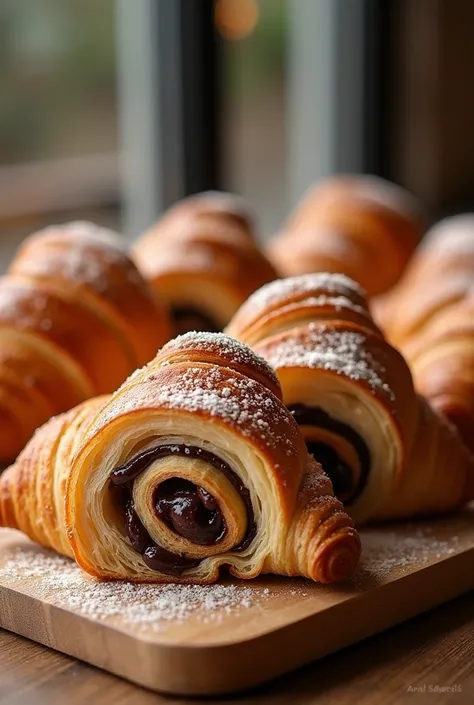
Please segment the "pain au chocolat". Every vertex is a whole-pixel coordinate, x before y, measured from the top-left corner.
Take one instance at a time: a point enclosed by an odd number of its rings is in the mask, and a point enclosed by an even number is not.
[[[47,228],[29,237],[22,245],[5,276],[0,278],[0,463],[11,462],[37,428],[53,415],[62,412],[95,395],[111,392],[138,366],[147,363],[170,336],[170,325],[165,309],[145,282],[129,257],[118,235],[91,223],[75,222]]]
[[[315,184],[308,189],[278,235],[268,245],[268,256],[281,276],[292,276],[324,271],[344,273],[360,283],[370,296],[385,291],[397,281],[424,232],[425,228],[422,210],[416,199],[404,189],[379,177],[364,175],[336,175]]]
[[[85,571],[101,579],[126,579],[134,581],[211,583],[216,580],[223,566],[238,578],[251,578],[262,573],[303,576],[328,583],[344,579],[355,569],[360,553],[360,538],[319,464],[307,454],[304,440],[294,419],[281,401],[281,389],[273,370],[248,347],[221,334],[184,334],[166,345],[149,365],[133,374],[113,396],[91,400],[42,426],[11,467],[0,478],[0,525],[22,529],[30,538],[74,558]]]
[[[228,333],[250,345],[275,368],[283,390],[283,399],[301,428],[309,451],[321,464],[333,482],[334,490],[356,522],[383,519],[394,519],[449,511],[474,498],[474,464],[456,430],[423,399],[415,393],[411,373],[402,355],[387,342],[369,314],[363,289],[345,275],[321,273],[275,281],[256,292],[239,310],[227,328]]]
[[[184,333],[192,330],[216,332],[222,330],[239,307],[251,293],[264,284],[276,278],[275,271],[255,242],[253,221],[243,200],[230,194],[215,192],[206,192],[180,200],[166,212],[163,217],[140,238],[133,249],[133,256],[144,276],[170,309],[176,333]]]
[[[457,427],[466,445],[474,452],[474,214],[464,214],[444,219],[432,228],[415,254],[400,282],[385,296],[374,303],[374,315],[378,316],[388,338],[404,354],[411,368],[416,388],[443,414]]]

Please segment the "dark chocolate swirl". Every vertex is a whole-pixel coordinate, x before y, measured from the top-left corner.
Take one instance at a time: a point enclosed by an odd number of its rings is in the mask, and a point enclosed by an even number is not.
[[[132,547],[142,555],[144,561],[150,568],[172,576],[179,576],[185,570],[198,565],[200,561],[170,552],[153,542],[135,511],[132,495],[133,482],[155,460],[173,455],[200,459],[210,464],[223,473],[236,489],[243,501],[247,511],[247,529],[243,540],[231,550],[241,551],[248,547],[256,534],[256,526],[249,492],[238,476],[227,463],[211,452],[198,447],[181,444],[169,444],[152,448],[144,451],[113,471],[110,477],[111,484],[124,508],[126,529]],[[223,515],[216,499],[203,488],[181,478],[172,478],[164,481],[157,486],[153,498],[156,515],[162,521],[174,532],[199,545],[215,545],[225,537],[227,529]]]
[[[353,428],[333,418],[329,414],[319,407],[311,407],[301,404],[295,404],[289,408],[299,426],[310,426],[322,428],[340,436],[352,445],[359,459],[360,471],[357,479],[349,465],[338,455],[337,451],[325,442],[315,441],[307,441],[308,452],[320,463],[333,484],[334,493],[344,504],[349,505],[354,502],[364,489],[370,472],[371,462],[370,452],[364,440]]]

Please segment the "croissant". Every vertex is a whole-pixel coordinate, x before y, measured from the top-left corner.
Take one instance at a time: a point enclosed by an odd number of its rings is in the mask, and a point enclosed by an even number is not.
[[[474,464],[456,431],[415,393],[409,368],[401,354],[388,344],[371,318],[362,288],[344,275],[321,273],[276,281],[260,289],[241,307],[226,329],[229,334],[249,344],[275,368],[283,391],[283,399],[301,428],[309,452],[322,466],[331,479],[335,493],[356,523],[379,519],[395,519],[452,510],[474,497]]]
[[[386,290],[397,281],[424,231],[424,224],[420,206],[410,194],[396,185],[374,176],[339,176],[332,177],[314,185],[306,192],[279,235],[270,242],[267,254],[281,276],[291,276],[323,271],[344,273],[361,284],[370,296]]]
[[[168,343],[151,363],[131,376],[113,396],[89,401],[43,426],[8,470],[0,478],[0,525],[21,529],[34,540],[74,557],[84,570],[99,578],[139,581],[211,583],[218,578],[221,565],[240,578],[251,578],[263,572],[305,576],[324,583],[342,580],[354,570],[360,554],[360,540],[351,520],[333,494],[331,484],[316,461],[309,457],[297,425],[281,400],[281,388],[271,368],[247,347],[221,334],[195,333],[182,336]]]
[[[461,215],[443,220],[432,229],[418,250],[399,284],[377,303],[374,312],[379,318],[390,341],[403,352],[411,368],[416,388],[435,407],[456,425],[466,444],[474,453],[474,437],[472,431],[474,427],[474,215]]]
[[[191,330],[218,331],[224,327],[238,308],[253,291],[276,277],[275,271],[257,246],[253,236],[253,223],[242,201],[238,197],[218,192],[208,192],[186,198],[170,208],[160,220],[140,238],[133,249],[135,261],[145,277],[171,310],[176,333],[184,333]]]
[[[113,391],[137,366],[146,363],[169,337],[170,330],[166,312],[149,289],[124,251],[118,237],[112,232],[89,223],[78,222],[48,228],[33,235],[23,243],[7,274],[0,278],[0,424],[2,428],[0,439],[0,462],[4,463],[12,460],[25,444],[35,429],[53,415],[62,412],[95,395]]]

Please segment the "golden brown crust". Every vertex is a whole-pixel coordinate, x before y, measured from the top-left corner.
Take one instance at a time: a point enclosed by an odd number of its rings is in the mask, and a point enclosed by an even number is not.
[[[399,284],[379,302],[375,311],[389,338],[405,355],[410,365],[417,389],[441,412],[456,425],[467,446],[474,452],[473,428],[474,420],[474,215],[463,215],[445,219],[432,229],[419,249]]]
[[[315,185],[308,190],[278,236],[269,245],[269,256],[282,276],[292,276],[319,271],[327,271],[346,274],[362,284],[370,296],[386,290],[396,282],[423,233],[424,225],[419,206],[410,194],[393,184],[373,176],[335,176]]]
[[[419,415],[416,435],[405,466],[405,470],[389,501],[379,507],[374,518],[384,520],[403,519],[418,516],[441,514],[455,510],[474,498],[474,458],[460,441],[457,430],[423,398],[419,397]]]
[[[321,468],[307,455],[304,441],[293,418],[281,401],[278,382],[264,361],[241,344],[223,335],[187,335],[170,342],[152,362],[131,376],[110,399],[92,400],[43,427],[0,481],[0,524],[20,528],[34,539],[70,556],[71,550],[80,566],[95,577],[148,582],[210,583],[218,579],[220,566],[226,564],[234,575],[248,579],[264,572],[301,575],[324,582],[342,580],[354,570],[360,554],[360,539]],[[140,552],[133,548],[126,530],[124,509],[110,490],[110,474],[145,450],[172,443],[201,448],[224,461],[247,490],[257,531],[245,549],[237,546],[252,528],[244,496],[221,468],[186,453],[161,455],[143,469],[130,488],[135,510],[151,541],[175,554],[192,558],[196,562],[177,576],[149,567]],[[203,545],[179,534],[157,517],[154,495],[162,481],[183,478],[211,494],[225,517],[226,533],[217,543]],[[32,487],[33,475],[41,479]],[[61,500],[66,482],[66,501]],[[21,491],[22,503],[16,501]]]
[[[167,228],[171,221],[176,222],[186,218],[199,219],[212,219],[217,215],[228,223],[237,226],[243,236],[250,236],[255,228],[255,218],[249,209],[249,205],[243,198],[228,192],[210,190],[189,196],[182,199],[169,208],[157,224],[166,225],[164,237],[171,231]]]
[[[7,431],[0,440],[0,462],[10,462],[24,445],[34,430],[51,416],[74,406],[90,396],[113,391],[136,367],[148,361],[169,337],[169,324],[165,310],[148,288],[124,250],[117,235],[92,224],[78,222],[48,228],[33,235],[24,242],[10,268],[8,274],[0,279],[0,416]]]
[[[258,382],[269,389],[281,402],[282,399],[282,391],[277,377],[273,369],[264,358],[257,355],[247,346],[234,339],[230,339],[226,336],[204,333],[191,332],[180,336],[168,342],[157,355],[155,361],[169,365],[183,362],[189,365],[196,362],[227,367]]]
[[[291,576],[306,575],[321,583],[334,583],[343,580],[354,571],[359,559],[361,551],[360,539],[353,522],[349,521],[343,506],[334,496],[331,484],[321,467],[312,457],[308,456],[306,470],[298,495],[294,517],[285,543],[271,565],[271,571]],[[294,550],[295,543],[299,548],[298,552]]]
[[[370,331],[379,331],[369,312],[363,289],[345,275],[321,272],[316,274],[305,275],[276,280],[260,288],[243,304],[227,326],[227,333],[251,345],[275,333],[309,323],[339,320],[351,321]]]
[[[86,222],[75,222],[60,226],[52,226],[28,238],[23,244],[10,268],[9,273],[32,279],[53,282],[66,282],[68,290],[78,293],[92,303],[91,308],[99,308],[115,328],[119,330],[134,349],[137,364],[141,365],[153,358],[158,348],[170,338],[170,324],[165,310],[145,283],[129,256],[119,236],[113,232]]]
[[[359,522],[388,517],[394,518],[449,511],[468,501],[474,494],[474,468],[457,432],[434,412],[440,408],[462,428],[461,417],[465,418],[468,410],[460,392],[468,390],[468,381],[458,373],[458,386],[448,386],[453,377],[449,357],[462,360],[456,345],[462,346],[468,378],[474,348],[465,346],[468,333],[465,317],[462,333],[453,337],[452,329],[459,330],[459,321],[440,322],[437,334],[447,347],[432,350],[426,345],[412,352],[415,367],[434,408],[416,396],[410,371],[402,355],[385,340],[377,327],[372,325],[362,292],[340,275],[316,274],[277,281],[255,293],[230,322],[227,331],[251,345],[275,368],[283,390],[283,399],[288,406],[322,411],[326,420],[301,421],[301,428],[309,447],[319,444],[331,448],[350,470],[353,482],[361,482],[364,477],[362,461],[361,440],[365,443],[370,459],[370,472],[354,497],[348,496],[347,511]],[[429,368],[433,390],[423,380],[423,364]],[[334,426],[334,421],[349,428],[349,434],[340,427]],[[456,462],[449,462],[450,454]]]
[[[0,477],[0,525],[20,530],[34,541],[68,555],[73,555],[67,536],[64,520],[64,508],[57,505],[64,502],[64,473],[69,471],[74,448],[80,438],[83,429],[106,400],[106,397],[98,397],[87,401],[62,415],[52,418],[37,431],[13,464]],[[56,483],[62,486],[57,492]]]
[[[163,300],[171,307],[193,307],[214,321],[216,326],[222,328],[245,299],[260,286],[276,277],[275,271],[255,243],[251,222],[244,209],[241,200],[228,194],[211,193],[184,199],[169,209],[157,223],[139,239],[133,250],[135,260],[143,274]]]

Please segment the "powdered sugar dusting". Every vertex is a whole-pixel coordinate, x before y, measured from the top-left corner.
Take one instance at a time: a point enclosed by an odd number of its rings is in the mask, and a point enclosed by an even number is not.
[[[128,281],[141,284],[141,279],[127,254],[125,246],[117,233],[89,222],[76,221],[61,225],[51,226],[33,235],[26,244],[34,248],[35,244],[50,239],[56,243],[65,243],[67,247],[51,248],[48,252],[48,257],[36,258],[33,263],[30,258],[27,263],[29,273],[38,276],[59,276],[71,283],[87,285],[102,294],[110,287],[109,274],[111,268],[119,266],[125,270]],[[19,264],[21,272],[22,260]]]
[[[309,297],[303,301],[304,305],[315,306],[333,306],[337,312],[345,309],[349,309],[362,315],[370,319],[369,311],[365,308],[355,303],[347,297],[343,296],[333,296],[321,295],[316,297]]]
[[[243,436],[257,438],[268,447],[279,449],[284,446],[286,457],[295,457],[299,452],[297,428],[289,412],[280,400],[262,382],[235,371],[226,366],[226,358],[237,361],[246,366],[253,365],[270,378],[279,389],[279,384],[275,373],[264,360],[244,344],[223,334],[203,333],[187,333],[167,343],[159,354],[159,358],[163,357],[163,363],[153,361],[130,376],[104,408],[88,431],[91,436],[117,416],[142,408],[162,408],[177,409],[193,413],[201,413],[218,418],[237,429]],[[199,361],[173,368],[166,356],[169,352],[187,350],[185,348],[222,353],[222,365],[214,364],[199,365]]]
[[[243,343],[221,333],[189,332],[170,341],[162,348],[162,353],[166,353],[188,349],[201,351],[205,353],[217,353],[222,356],[222,365],[226,366],[226,361],[247,367],[254,367],[262,374],[267,376],[279,388],[279,383],[276,374],[270,365],[260,356]]]
[[[361,534],[363,548],[361,565],[362,573],[367,569],[381,577],[385,576],[393,571],[402,571],[407,568],[425,565],[458,553],[461,547],[459,535],[453,534],[443,539],[434,536],[434,527],[410,525],[406,525],[403,534],[400,530],[375,529],[365,529]]]
[[[108,228],[89,221],[82,221],[78,220],[56,225],[49,226],[31,236],[31,240],[47,235],[72,237],[88,241],[92,243],[96,243],[100,242],[102,245],[111,247],[115,251],[119,249],[125,252],[126,248],[125,244],[121,239],[118,233]]]
[[[323,290],[329,295],[342,296],[350,299],[354,294],[360,297],[365,297],[365,293],[361,286],[344,274],[321,272],[277,280],[265,285],[255,292],[248,300],[245,307],[251,311],[255,317],[269,307],[274,308],[293,296],[302,295],[314,296],[315,292]]]
[[[141,409],[174,409],[220,419],[227,425],[238,431],[241,436],[256,440],[260,444],[281,453],[283,447],[287,458],[296,457],[300,454],[299,436],[296,425],[290,413],[279,399],[260,383],[223,367],[212,365],[181,367],[169,365],[162,367],[148,367],[129,385],[120,389],[105,406],[88,429],[87,436],[91,437],[100,429],[119,416]],[[282,468],[283,475],[286,470]]]
[[[207,586],[166,584],[161,585],[137,584],[126,582],[100,582],[86,575],[75,563],[50,551],[33,548],[14,547],[10,551],[6,561],[0,568],[1,582],[34,581],[36,591],[45,599],[52,598],[56,604],[93,619],[102,621],[119,616],[123,623],[139,628],[161,631],[170,623],[180,623],[192,618],[205,622],[220,622],[227,615],[257,607],[270,596],[270,591],[228,583]]]
[[[309,324],[302,332],[283,339],[274,346],[268,348],[265,353],[268,360],[277,370],[284,367],[301,367],[316,368],[333,371],[352,380],[366,382],[374,392],[378,392],[383,394],[393,401],[395,396],[385,380],[386,370],[380,361],[376,360],[366,346],[366,336],[362,333],[349,330],[335,330],[323,325]]]
[[[474,214],[462,214],[462,215],[451,217],[443,220],[431,230],[423,241],[421,246],[423,250],[427,250],[441,254],[450,253],[455,253],[474,254]]]
[[[311,497],[319,500],[326,495],[332,495],[332,487],[331,482],[328,477],[324,472],[321,466],[314,458],[314,457],[308,454],[308,457],[305,471],[299,491],[300,496]]]

